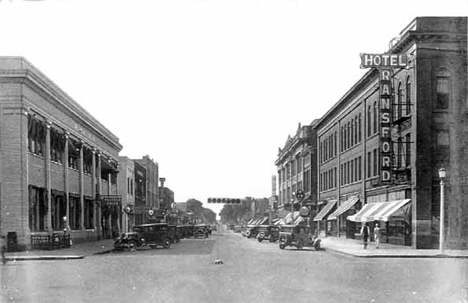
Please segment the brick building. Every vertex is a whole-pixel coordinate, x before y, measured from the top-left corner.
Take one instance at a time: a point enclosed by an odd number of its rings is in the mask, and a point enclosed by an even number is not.
[[[0,227],[2,235],[9,233],[16,233],[18,246],[22,248],[30,246],[32,236],[60,233],[69,228],[74,242],[111,236],[119,229],[120,201],[116,179],[118,158],[118,153],[122,148],[117,137],[107,129],[29,62],[22,57],[0,57]]]
[[[310,125],[303,126],[299,125],[293,137],[288,136],[287,140],[283,147],[278,149],[278,157],[275,163],[278,171],[278,185],[279,189],[278,202],[278,215],[283,218],[290,212],[292,207],[299,202],[295,197],[295,193],[299,190],[303,191],[305,195],[303,202],[308,204],[311,208],[313,214],[315,214],[317,207],[317,189],[315,185],[317,176],[317,161],[316,132],[314,127],[318,120],[314,120]]]
[[[320,120],[315,127],[318,138],[318,180],[319,200],[326,201],[328,207],[317,220],[329,234],[355,237],[362,223],[380,221],[383,226],[386,241],[416,248],[433,248],[439,245],[440,192],[438,170],[443,167],[448,171],[445,196],[446,202],[445,214],[447,247],[467,249],[468,238],[468,206],[466,202],[468,171],[468,152],[467,47],[467,17],[418,17],[411,22],[391,44],[387,52],[381,56],[362,57],[363,63],[371,65],[369,70]],[[384,56],[396,59],[386,65]],[[397,61],[403,64],[396,66],[390,66]]]

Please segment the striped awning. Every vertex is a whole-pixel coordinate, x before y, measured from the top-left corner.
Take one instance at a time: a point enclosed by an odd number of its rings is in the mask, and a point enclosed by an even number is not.
[[[411,209],[410,199],[406,199],[404,200],[400,200],[385,202],[367,203],[356,215],[348,216],[347,219],[356,222],[386,221],[389,221],[390,218],[394,219],[409,220],[410,209]]]
[[[337,202],[337,200],[330,200],[313,219],[315,221],[319,221],[323,220],[324,217],[328,215],[336,204]]]
[[[297,225],[304,221],[305,219],[304,217],[300,216],[299,217],[295,219],[294,224]]]
[[[359,201],[359,198],[355,196],[352,196],[349,198],[334,211],[336,212],[334,212],[328,216],[327,220],[336,220],[338,216],[339,216],[348,210],[352,207],[353,207],[355,203]]]
[[[261,225],[265,225],[264,224],[268,223],[269,217],[265,217],[257,224]]]
[[[294,211],[293,213],[291,212],[287,213],[287,214],[284,218],[284,224],[293,224],[296,219],[300,216],[299,211]]]

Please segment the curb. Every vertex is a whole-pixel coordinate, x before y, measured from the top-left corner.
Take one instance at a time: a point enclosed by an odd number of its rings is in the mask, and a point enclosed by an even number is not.
[[[445,255],[441,254],[429,255],[413,255],[391,254],[373,254],[365,255],[357,254],[340,250],[338,249],[326,247],[326,249],[339,254],[350,256],[358,258],[455,258],[459,259],[466,258],[468,259],[468,256],[454,255]]]
[[[82,255],[70,255],[66,256],[17,256],[7,257],[6,260],[11,262],[22,261],[41,260],[65,260],[78,259],[82,259],[85,257]]]

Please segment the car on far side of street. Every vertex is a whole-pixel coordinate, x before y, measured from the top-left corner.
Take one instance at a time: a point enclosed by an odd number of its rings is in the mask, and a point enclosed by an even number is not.
[[[241,233],[242,231],[242,226],[234,226],[234,230],[233,228],[234,233]]]
[[[195,225],[194,228],[193,236],[195,239],[200,238],[208,238],[211,233],[211,231],[209,225],[203,224],[197,224],[199,225]]]
[[[174,235],[171,231],[169,225],[166,223],[151,223],[149,224],[145,224],[134,226],[131,232],[124,233],[114,240],[114,249],[119,250],[128,249],[133,250],[143,246],[148,246],[152,248],[156,248],[159,245],[167,249],[170,248]]]

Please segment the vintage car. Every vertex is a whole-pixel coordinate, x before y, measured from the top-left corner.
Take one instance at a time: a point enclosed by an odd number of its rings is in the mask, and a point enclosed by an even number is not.
[[[261,242],[264,240],[269,240],[269,242],[276,242],[279,238],[279,226],[273,225],[261,225],[260,224],[258,233],[257,238],[258,241]]]
[[[242,231],[242,226],[234,226],[234,230],[233,228],[234,233],[241,233]]]
[[[321,239],[317,237],[313,234],[308,226],[300,225],[284,225],[280,227],[279,240],[279,248],[283,249],[287,246],[294,246],[298,249],[302,249],[304,247],[313,247],[317,250],[320,250]]]
[[[193,237],[196,238],[208,238],[211,233],[211,231],[208,225],[203,224],[199,224],[194,226]]]
[[[246,230],[245,235],[247,238],[256,238],[258,234],[259,229],[259,225],[248,225]]]
[[[139,247],[146,246],[153,248],[156,248],[159,244],[166,249],[170,247],[173,242],[174,234],[170,232],[170,227],[165,223],[152,223],[150,224],[146,224],[138,225],[133,227],[132,232],[124,233],[114,240],[114,249],[119,250],[128,249],[133,250]]]

